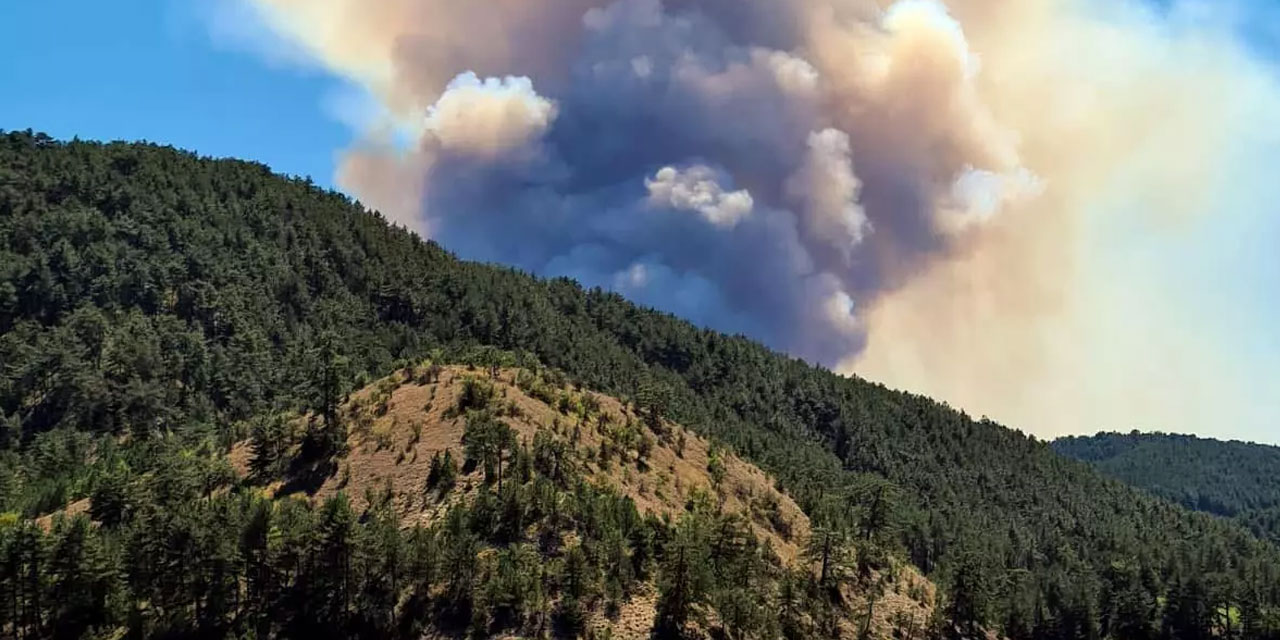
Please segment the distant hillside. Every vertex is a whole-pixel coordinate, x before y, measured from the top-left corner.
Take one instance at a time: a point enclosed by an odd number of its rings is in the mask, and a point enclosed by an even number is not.
[[[1051,443],[1053,449],[1066,456],[1087,462],[1100,471],[1121,481],[1195,510],[1233,519],[1260,537],[1280,545],[1280,447],[1235,441],[1222,441],[1187,435],[1131,432],[1127,434],[1115,433],[1100,433],[1094,436],[1065,437]]]
[[[823,542],[883,538],[883,552],[909,562],[940,587],[931,634],[975,638],[991,630],[1013,639],[1275,637],[1280,633],[1280,551],[1231,522],[1169,504],[1054,452],[1046,443],[931,400],[811,366],[740,337],[726,336],[563,279],[545,280],[497,266],[464,262],[340,195],[248,162],[206,159],[151,144],[62,143],[31,132],[0,135],[0,560],[0,626],[22,637],[111,635],[123,620],[135,636],[268,637],[255,627],[268,612],[304,625],[285,635],[418,637],[412,614],[414,588],[396,580],[402,556],[324,555],[325,545],[385,538],[393,552],[396,524],[354,513],[341,500],[275,510],[236,481],[224,455],[253,431],[271,442],[272,417],[291,413],[323,416],[295,447],[266,448],[268,463],[316,465],[310,474],[290,477],[303,493],[342,483],[344,459],[358,484],[361,466],[340,452],[361,425],[340,410],[343,395],[425,360],[561,372],[573,387],[617,398],[654,425],[675,423],[769,474],[815,525],[803,548],[821,552]],[[725,611],[765,605],[780,614],[793,608],[798,590],[835,606],[856,572],[822,580],[814,570],[790,592],[745,582]],[[644,506],[634,498],[593,502],[578,527]],[[91,513],[44,529],[49,514],[87,499]],[[525,535],[488,546],[495,562],[515,562]],[[454,521],[450,540],[497,522],[498,504],[473,523]],[[236,579],[265,549],[283,568]],[[599,594],[612,587],[600,571],[568,592]],[[360,581],[334,583],[332,567],[360,567]],[[649,565],[681,566],[678,543]],[[302,588],[280,601],[281,580],[301,577]],[[770,629],[750,627],[741,637],[777,637]],[[600,555],[575,560],[582,568],[602,566]],[[904,622],[893,633],[907,638],[917,631]],[[490,596],[507,598],[519,580]],[[405,446],[398,426],[390,445]]]
[[[1133,432],[1128,434],[1100,433],[1094,436],[1061,438],[1052,443],[1053,449],[1061,454],[1087,462],[1103,472],[1129,484],[1182,504],[1191,509],[1231,517],[1247,512],[1280,506],[1280,447],[1234,441],[1229,442],[1184,435]]]

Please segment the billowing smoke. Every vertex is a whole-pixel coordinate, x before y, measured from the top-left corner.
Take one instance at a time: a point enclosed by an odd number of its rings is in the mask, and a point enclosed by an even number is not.
[[[545,275],[567,275],[719,328],[757,336],[773,346],[831,366],[860,351],[867,339],[862,310],[956,248],[1037,181],[1018,156],[1016,133],[999,126],[977,90],[979,67],[959,25],[942,4],[926,0],[903,0],[884,9],[868,2],[661,2],[657,0],[578,2],[399,0],[388,2],[283,2],[267,2],[273,16],[333,65],[364,81],[414,139],[408,149],[374,138],[342,160],[340,183],[397,220],[470,258],[510,263]]]
[[[512,264],[542,275],[569,276],[722,330],[745,333],[801,357],[937,394],[972,409],[1060,431],[1111,425],[1065,421],[1129,419],[1133,412],[1072,412],[1060,423],[1046,422],[1045,413],[1076,404],[1109,402],[1071,381],[1134,332],[1128,323],[1081,326],[1087,318],[1129,311],[1125,304],[1097,310],[1098,269],[1087,262],[1098,235],[1110,234],[1107,212],[1122,205],[1132,226],[1154,234],[1201,210],[1213,192],[1207,170],[1257,121],[1241,104],[1274,104],[1275,91],[1228,37],[1122,1],[895,0],[253,0],[268,24],[325,66],[359,84],[380,103],[381,115],[340,161],[338,184],[388,216],[468,258]]]

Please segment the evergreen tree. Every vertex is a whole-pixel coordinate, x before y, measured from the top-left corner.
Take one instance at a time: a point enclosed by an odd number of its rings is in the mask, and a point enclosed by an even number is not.
[[[1172,640],[1206,640],[1211,637],[1212,622],[1209,595],[1202,577],[1193,572],[1176,578],[1167,594],[1162,624],[1163,636]]]
[[[308,622],[329,633],[346,629],[351,611],[353,592],[353,560],[355,548],[354,535],[355,518],[345,494],[340,493],[325,502],[318,516],[316,534],[316,546],[307,572],[302,579],[307,586],[308,597],[312,600],[311,607],[315,617]]]
[[[708,550],[700,517],[695,513],[689,513],[682,517],[671,538],[662,552],[661,570],[659,576],[659,595],[654,630],[657,638],[680,638],[684,636],[688,623],[701,618],[701,610],[707,601],[711,577],[707,560]]]
[[[251,422],[250,443],[252,455],[250,462],[250,469],[254,476],[261,479],[269,479],[282,471],[282,465],[287,455],[289,445],[288,426],[283,416],[271,416],[256,419]]]
[[[897,488],[882,478],[874,476],[862,476],[850,492],[849,502],[853,519],[857,524],[858,536],[865,542],[870,542],[896,534],[899,522],[899,493]]]
[[[310,383],[310,395],[313,409],[322,421],[318,424],[312,422],[303,441],[303,457],[310,460],[322,460],[338,454],[346,448],[346,429],[341,420],[340,409],[348,375],[349,359],[341,353],[337,344],[339,338],[330,331],[321,336],[320,343],[313,356],[313,368]]]
[[[117,525],[124,519],[127,506],[127,498],[128,484],[127,473],[122,467],[109,470],[101,476],[90,498],[90,513],[93,519],[99,522],[105,527],[113,527]]]
[[[987,618],[990,593],[990,585],[987,573],[975,551],[965,551],[956,565],[949,590],[950,597],[946,606],[946,614],[949,624],[950,635],[956,638],[971,639],[983,637],[983,626]]]
[[[426,491],[436,491],[441,495],[447,494],[455,485],[458,472],[457,464],[450,449],[445,449],[443,455],[438,452],[434,453],[430,462],[426,484]]]
[[[821,523],[813,526],[805,551],[805,558],[817,567],[816,581],[819,585],[829,588],[834,586],[847,566],[848,558],[848,543],[846,534],[840,527],[829,523]]]
[[[97,547],[97,540],[91,536],[89,522],[84,516],[70,519],[61,519],[55,527],[47,570],[50,577],[49,600],[54,608],[51,617],[51,635],[56,638],[82,638],[90,629],[107,621],[108,617],[106,597],[110,584],[110,568],[104,565],[104,559]]]
[[[240,553],[244,563],[245,587],[245,603],[251,627],[258,636],[269,632],[270,615],[278,587],[272,548],[274,517],[272,504],[263,500],[256,500],[249,508],[249,512],[240,536]]]
[[[473,412],[468,415],[463,440],[467,458],[483,465],[486,482],[497,481],[499,490],[502,488],[503,464],[506,454],[516,446],[515,432],[506,424],[488,412]]]
[[[808,365],[738,337],[721,335],[563,279],[543,280],[512,270],[464,262],[349,200],[250,163],[207,159],[152,145],[61,143],[36,133],[0,134],[0,574],[1,633],[27,638],[74,633],[109,635],[122,629],[135,637],[357,635],[390,629],[411,637],[460,611],[470,623],[474,598],[487,599],[488,560],[511,545],[531,543],[551,558],[579,546],[594,582],[589,607],[627,592],[626,554],[637,581],[656,574],[667,612],[715,612],[731,635],[746,626],[729,586],[737,580],[767,599],[776,587],[783,635],[827,634],[843,613],[830,597],[810,597],[749,567],[763,551],[712,539],[718,513],[707,512],[701,553],[719,558],[699,596],[672,566],[680,535],[656,519],[637,526],[624,502],[588,482],[572,442],[534,439],[529,455],[504,436],[486,464],[499,491],[486,489],[401,556],[387,522],[282,498],[267,515],[221,459],[245,423],[289,409],[305,412],[304,453],[327,462],[345,447],[344,395],[349,388],[431,357],[427,383],[443,379],[442,363],[521,352],[532,373],[516,381],[534,397],[564,402],[571,430],[601,428],[609,457],[643,446],[626,425],[601,425],[591,393],[635,394],[636,422],[674,448],[695,432],[765,468],[818,526],[812,550],[833,549],[831,534],[853,539],[864,583],[902,546],[919,569],[943,580],[940,613],[965,634],[977,628],[1011,637],[1124,636],[1274,638],[1280,626],[1280,562],[1268,449],[1227,447],[1163,437],[1102,456],[1086,465],[1062,458],[1043,442],[930,400]],[[1167,498],[1235,520],[1193,513],[1111,480],[1092,466],[1103,460],[1131,460],[1139,487],[1167,481]],[[87,497],[95,527],[46,533],[31,522]],[[493,380],[480,375],[459,413],[508,411]],[[260,474],[281,462],[282,450],[260,431],[251,466]],[[828,561],[799,587],[844,578],[837,554],[808,554]],[[854,498],[836,519],[823,516],[824,496],[847,489]],[[766,510],[758,524],[787,535],[780,509]],[[1163,467],[1148,461],[1182,450],[1195,452]],[[547,602],[561,598],[559,575],[545,584]],[[315,476],[290,480],[325,480],[332,467],[315,465]],[[53,558],[64,545],[71,564]]]

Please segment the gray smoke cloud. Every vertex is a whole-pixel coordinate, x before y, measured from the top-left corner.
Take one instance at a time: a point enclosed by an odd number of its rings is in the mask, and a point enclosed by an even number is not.
[[[545,276],[568,276],[724,331],[744,333],[803,358],[833,366],[864,347],[866,335],[861,309],[948,251],[984,220],[997,215],[1010,190],[1034,179],[1020,163],[1010,135],[995,125],[973,88],[977,68],[959,26],[942,4],[928,0],[903,0],[885,8],[869,1],[812,0],[788,4],[762,0],[466,3],[398,0],[375,5],[339,0],[314,3],[262,0],[268,16],[334,67],[357,77],[382,99],[391,119],[386,128],[412,140],[407,147],[375,134],[343,158],[339,183],[392,218],[471,259],[511,264]]]
[[[466,257],[512,264],[543,275],[566,275],[719,329],[747,334],[804,358],[924,393],[1045,435],[1099,428],[1216,429],[1233,437],[1273,433],[1280,383],[1271,373],[1277,352],[1257,346],[1266,329],[1243,330],[1270,264],[1239,249],[1271,232],[1280,100],[1274,69],[1237,41],[1237,23],[1265,23],[1244,0],[1018,0],[210,0],[235,6],[228,23],[262,20],[240,36],[273,60],[304,60],[348,81],[370,99],[367,108],[341,107],[343,122],[355,121],[362,140],[341,154],[337,184],[372,208]]]

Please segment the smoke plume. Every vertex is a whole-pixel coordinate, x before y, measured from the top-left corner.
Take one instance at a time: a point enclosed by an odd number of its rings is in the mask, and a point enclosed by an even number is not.
[[[1125,426],[1115,420],[1186,418],[1182,401],[1165,410],[1127,391],[1154,387],[1164,394],[1197,387],[1192,371],[1215,353],[1178,330],[1156,331],[1119,317],[1135,312],[1161,326],[1174,297],[1140,305],[1115,290],[1116,276],[1092,257],[1119,234],[1175,234],[1210,205],[1231,145],[1275,119],[1249,110],[1248,104],[1277,104],[1271,81],[1223,28],[1194,25],[1140,4],[1055,0],[603,0],[253,0],[266,24],[327,68],[358,84],[379,102],[381,115],[339,162],[338,183],[374,209],[470,259],[508,263],[546,276],[569,276],[719,329],[747,334],[800,357],[926,392],[1045,433]]]

